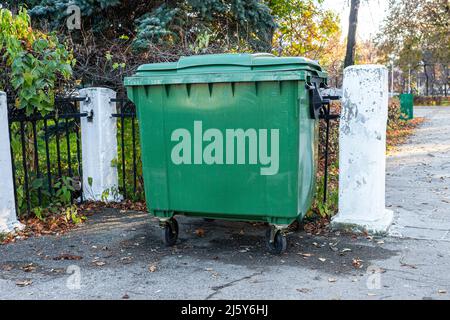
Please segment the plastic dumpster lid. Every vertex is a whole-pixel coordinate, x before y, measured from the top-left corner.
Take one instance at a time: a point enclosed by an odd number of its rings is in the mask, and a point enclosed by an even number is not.
[[[317,62],[303,57],[277,57],[271,54],[265,53],[245,54],[218,54],[198,55],[185,57],[181,57],[178,62],[159,63],[145,64],[139,67],[135,75],[125,78],[125,86],[188,83],[234,82],[245,81],[271,81],[294,80],[306,79],[306,73],[315,75],[321,78],[327,79],[327,74]]]
[[[324,72],[317,62],[303,57],[277,57],[268,53],[257,53],[255,54],[215,54],[187,56],[181,56],[178,62],[166,63],[160,63],[144,64],[137,69],[137,73],[144,72],[150,72],[171,71],[195,73],[210,73],[223,72],[237,70],[266,70],[268,66],[272,70],[285,66],[281,69],[309,69]],[[235,67],[230,69],[229,67]]]

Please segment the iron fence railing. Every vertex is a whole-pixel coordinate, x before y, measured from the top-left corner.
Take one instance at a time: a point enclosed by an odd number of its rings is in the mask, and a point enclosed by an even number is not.
[[[136,113],[135,105],[127,98],[117,98],[110,101],[115,102],[117,107],[117,113],[112,114],[112,116],[118,118],[118,161],[119,177],[121,185],[119,189],[125,199],[140,200],[144,198],[143,191],[142,168],[139,138],[139,128]]]
[[[94,116],[86,112],[80,112],[80,101],[85,101],[86,97],[70,96],[55,99],[55,110],[45,116],[38,113],[27,115],[23,109],[19,109],[14,106],[14,101],[8,100],[8,113],[12,167],[17,214],[29,214],[50,206],[60,194],[59,190],[65,186],[70,190],[70,200],[83,201],[81,133],[80,118]],[[118,119],[117,124],[118,154],[116,164],[119,177],[119,190],[125,199],[136,200],[144,199],[141,157],[139,138],[139,128],[134,104],[126,98],[119,98],[111,100],[117,104],[117,112],[111,115]]]
[[[67,184],[70,193],[71,201],[75,195],[82,201],[82,179],[80,125],[80,118],[89,116],[79,111],[79,102],[86,98],[80,97],[62,97],[55,99],[55,110],[44,116],[39,113],[27,115],[24,109],[19,109],[14,106],[14,101],[8,101],[8,114],[14,189],[15,195],[17,212],[29,214],[37,208],[46,208],[54,199],[57,185]]]

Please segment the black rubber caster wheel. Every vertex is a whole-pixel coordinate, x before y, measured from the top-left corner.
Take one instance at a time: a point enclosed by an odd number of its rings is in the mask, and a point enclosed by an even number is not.
[[[266,242],[268,251],[273,254],[278,255],[279,255],[285,252],[287,248],[287,242],[286,235],[285,235],[279,230],[277,230],[273,242],[270,241],[271,235],[271,229],[268,229],[266,233]]]
[[[163,226],[162,235],[163,241],[166,246],[172,246],[176,244],[178,237],[179,230],[178,223],[173,217],[170,221],[166,222],[164,228]]]

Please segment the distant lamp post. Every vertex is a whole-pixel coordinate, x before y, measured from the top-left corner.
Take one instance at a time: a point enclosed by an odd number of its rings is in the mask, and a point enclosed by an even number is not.
[[[389,55],[391,70],[391,89],[390,87],[391,96],[394,96],[394,55],[390,54],[392,55]]]
[[[417,72],[417,95],[421,96],[420,95],[421,81],[421,80],[419,72]]]
[[[411,94],[411,66],[409,63],[408,68],[408,93]]]
[[[421,89],[423,84],[422,83],[421,77],[419,71],[418,73],[418,86],[417,91],[418,89],[418,95],[420,96],[422,92],[421,92],[422,90]],[[421,68],[425,69],[425,65],[423,61],[420,61],[419,64]],[[425,70],[424,73],[425,75]]]

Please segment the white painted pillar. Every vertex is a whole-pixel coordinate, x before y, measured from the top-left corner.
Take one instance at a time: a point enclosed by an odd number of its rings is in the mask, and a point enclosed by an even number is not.
[[[87,97],[86,101],[81,102],[80,106],[81,112],[93,113],[92,118],[81,117],[82,171],[83,169],[83,196],[85,200],[92,201],[120,201],[121,197],[118,192],[118,172],[115,163],[118,156],[117,145],[117,129],[116,118],[110,116],[116,112],[116,103],[110,100],[116,98],[116,92],[107,88],[94,87],[80,90],[80,96]]]
[[[7,97],[5,93],[0,91],[0,233],[9,233],[14,231],[17,229],[23,229],[24,226],[17,220],[16,214],[12,168],[10,143],[10,139],[8,127],[8,120]]]
[[[388,71],[384,66],[376,65],[357,65],[346,68],[344,72],[342,107],[340,121],[340,130],[339,143],[340,147],[339,160],[340,171],[339,178],[339,211],[337,215],[332,221],[332,225],[336,228],[340,228],[364,231],[376,234],[386,233],[392,222],[393,213],[385,208],[385,174],[386,152],[386,132],[388,105]]]

